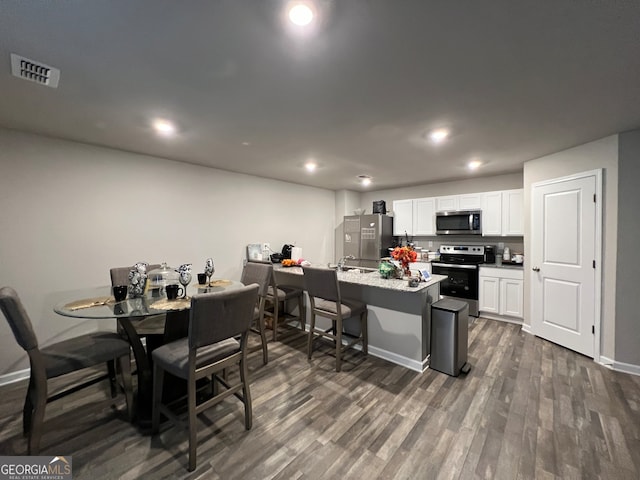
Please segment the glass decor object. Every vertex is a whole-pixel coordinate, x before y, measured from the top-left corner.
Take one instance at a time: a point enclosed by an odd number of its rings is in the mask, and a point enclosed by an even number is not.
[[[215,271],[214,264],[212,258],[208,258],[206,261],[205,265],[204,272],[207,277],[207,286],[210,286],[211,277]]]
[[[187,287],[190,282],[192,278],[191,271],[192,264],[183,264],[178,267],[177,271],[179,275],[178,279],[180,284],[184,287],[184,292],[182,298],[187,298]]]
[[[149,288],[152,292],[152,296],[160,296],[165,295],[166,287],[167,285],[179,283],[179,273],[165,262],[163,262],[160,267],[150,271],[148,275]]]
[[[128,287],[129,296],[132,298],[142,297],[145,293],[146,286],[147,282],[147,268],[148,264],[145,262],[137,262],[131,269],[128,276],[129,280],[129,289]]]
[[[394,278],[396,277],[396,267],[390,262],[386,261],[382,261],[379,265],[379,271],[381,278],[385,279]]]

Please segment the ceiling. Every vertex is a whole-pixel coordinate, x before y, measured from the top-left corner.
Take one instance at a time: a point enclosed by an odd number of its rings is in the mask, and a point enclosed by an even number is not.
[[[312,29],[292,29],[284,19],[285,2],[277,0],[217,0],[178,2],[171,0],[54,1],[2,0],[0,7],[0,126],[24,131],[330,189],[364,190],[357,182],[357,175],[372,176],[372,190],[521,171],[523,162],[611,134],[640,127],[640,2],[633,0],[584,1],[566,0],[480,0],[471,2],[436,0],[352,0],[315,2],[318,15]],[[60,83],[56,90],[11,76],[10,52],[60,69]],[[149,125],[153,117],[173,120],[179,131],[171,138],[158,137]],[[437,126],[451,128],[451,136],[444,144],[432,145],[424,134]],[[473,174],[464,165],[474,157],[485,163]],[[302,166],[311,157],[319,168],[311,175]]]

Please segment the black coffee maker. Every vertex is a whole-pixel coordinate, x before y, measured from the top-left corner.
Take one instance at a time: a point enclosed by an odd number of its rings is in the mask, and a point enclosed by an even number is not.
[[[490,264],[494,264],[496,260],[495,255],[495,246],[491,245],[488,245],[484,247],[484,263]]]

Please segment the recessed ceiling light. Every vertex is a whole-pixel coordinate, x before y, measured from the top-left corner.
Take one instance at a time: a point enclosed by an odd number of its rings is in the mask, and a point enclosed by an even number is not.
[[[176,128],[174,124],[167,120],[163,119],[157,119],[153,121],[153,127],[158,134],[165,136],[171,136],[176,133]]]
[[[312,9],[308,4],[304,3],[296,3],[289,9],[288,13],[288,17],[291,22],[296,25],[301,26],[305,26],[309,25],[312,21],[314,17],[314,13]]]
[[[251,145],[250,142],[246,141],[242,142],[242,145],[245,146],[249,146]]]
[[[359,175],[358,178],[362,186],[369,186],[371,183],[371,177],[367,175]]]
[[[317,166],[317,164],[316,163],[312,161],[308,161],[305,165],[306,170],[309,172],[313,172],[316,170]]]
[[[432,142],[437,144],[442,142],[447,139],[450,134],[450,130],[443,128],[439,128],[441,129],[436,129],[430,132],[429,134],[429,138]]]
[[[468,169],[473,171],[478,169],[482,164],[483,163],[479,160],[471,160],[467,165],[467,167]]]

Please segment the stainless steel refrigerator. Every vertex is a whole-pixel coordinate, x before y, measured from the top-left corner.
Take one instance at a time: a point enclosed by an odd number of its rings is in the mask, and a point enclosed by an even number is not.
[[[343,222],[343,229],[344,233],[343,244],[343,253],[345,256],[352,255],[356,260],[348,260],[345,264],[362,267],[377,268],[382,257],[388,257],[389,253],[388,249],[392,246],[393,240],[393,218],[389,216],[380,214],[369,214],[371,215],[349,216],[345,216]]]

